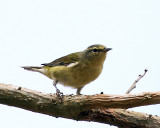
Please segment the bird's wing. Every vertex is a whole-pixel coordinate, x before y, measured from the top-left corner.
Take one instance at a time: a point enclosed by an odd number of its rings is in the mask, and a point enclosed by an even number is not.
[[[48,67],[59,66],[67,66],[72,63],[78,62],[79,60],[79,58],[78,53],[73,53],[68,55],[55,60],[49,63],[48,63],[41,64]]]

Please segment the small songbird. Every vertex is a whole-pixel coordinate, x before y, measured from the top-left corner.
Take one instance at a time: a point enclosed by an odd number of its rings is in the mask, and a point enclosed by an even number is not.
[[[59,83],[65,86],[69,86],[77,89],[77,90],[76,94],[79,95],[82,88],[87,84],[91,82],[97,78],[100,74],[102,72],[104,60],[105,60],[107,52],[111,50],[111,48],[107,48],[103,45],[98,44],[96,45],[92,45],[83,51],[69,54],[70,55],[65,56],[55,60],[50,63],[41,64],[44,66],[37,67],[31,66],[29,66],[21,67],[27,70],[32,71],[38,72],[48,77],[53,80],[54,80],[53,84],[56,89],[57,94],[60,94],[60,92],[56,85]]]

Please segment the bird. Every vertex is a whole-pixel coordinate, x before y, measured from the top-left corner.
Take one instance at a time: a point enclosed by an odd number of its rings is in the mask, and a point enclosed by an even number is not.
[[[60,90],[57,87],[57,83],[62,84],[62,85],[71,87],[77,89],[76,93],[77,95],[81,95],[81,91],[84,86],[93,81],[101,74],[103,67],[104,62],[106,58],[108,51],[112,50],[112,48],[108,48],[105,46],[101,44],[95,44],[88,47],[83,51],[72,53],[57,59],[49,63],[40,64],[43,66],[23,66],[24,69],[30,71],[38,72],[44,75],[53,80],[53,86],[54,86],[56,90],[56,94],[61,94]]]

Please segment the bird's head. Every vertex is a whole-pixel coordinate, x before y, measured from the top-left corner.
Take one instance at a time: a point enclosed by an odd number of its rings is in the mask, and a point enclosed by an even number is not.
[[[108,48],[103,45],[97,44],[96,45],[92,45],[87,48],[84,52],[85,52],[85,57],[86,57],[90,60],[100,61],[103,60],[104,61],[106,57],[107,52],[111,50],[112,50],[112,48]]]

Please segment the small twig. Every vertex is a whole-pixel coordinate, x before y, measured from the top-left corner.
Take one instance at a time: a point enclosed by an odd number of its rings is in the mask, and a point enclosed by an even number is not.
[[[136,89],[136,85],[141,78],[147,73],[148,69],[146,69],[145,68],[144,73],[143,75],[139,75],[138,77],[128,90],[126,93],[127,94],[129,94],[135,87]]]

